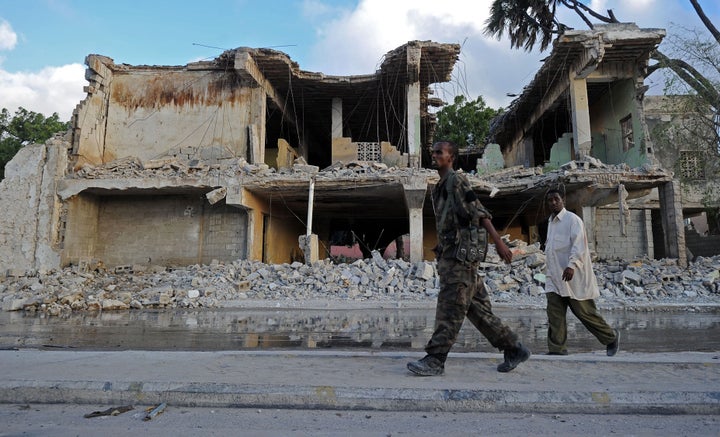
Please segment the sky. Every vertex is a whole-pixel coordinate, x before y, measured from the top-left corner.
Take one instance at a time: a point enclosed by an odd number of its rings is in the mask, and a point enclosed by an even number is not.
[[[450,83],[439,85],[435,95],[450,103],[455,95],[464,94],[470,101],[481,95],[491,108],[505,107],[513,100],[507,94],[519,94],[530,81],[549,52],[527,52],[510,48],[509,40],[498,40],[485,35],[482,30],[493,0],[214,0],[196,1],[172,0],[0,0],[0,108],[7,108],[12,114],[20,107],[49,116],[56,112],[62,121],[68,121],[76,105],[86,97],[85,57],[91,53],[111,57],[116,64],[176,66],[217,57],[225,50],[240,47],[267,47],[286,52],[303,70],[335,75],[373,74],[379,66],[384,54],[411,40],[432,40],[437,42],[461,44],[462,50]],[[701,28],[702,24],[687,0],[588,0],[586,4],[598,11],[612,9],[619,20],[636,22],[640,27],[675,29],[679,26]],[[714,23],[720,28],[720,0],[700,0],[701,5]],[[662,94],[663,79],[650,76],[646,81],[652,94]],[[562,20],[579,29],[587,28],[570,12],[564,12]]]

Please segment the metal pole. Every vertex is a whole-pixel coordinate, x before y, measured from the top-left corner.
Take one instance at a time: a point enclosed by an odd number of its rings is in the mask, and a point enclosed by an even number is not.
[[[313,206],[314,202],[314,195],[315,177],[313,176],[310,180],[309,192],[308,205],[307,222],[306,227],[306,236],[309,237],[312,232]]]

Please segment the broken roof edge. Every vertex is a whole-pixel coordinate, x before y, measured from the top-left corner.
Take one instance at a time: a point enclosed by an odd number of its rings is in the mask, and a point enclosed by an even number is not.
[[[214,59],[192,62],[182,65],[134,65],[123,63],[115,63],[113,58],[98,54],[88,54],[85,59],[85,64],[91,66],[93,59],[100,62],[115,72],[152,69],[159,70],[175,70],[186,69],[191,70],[234,69],[236,55],[243,52],[247,53],[261,66],[265,66],[269,69],[276,69],[282,65],[296,78],[338,83],[374,80],[380,75],[397,71],[398,67],[407,63],[407,48],[418,48],[422,50],[421,62],[429,64],[438,64],[445,67],[435,71],[439,73],[435,78],[437,82],[446,82],[450,80],[453,67],[459,56],[461,46],[456,43],[441,43],[428,40],[413,40],[387,52],[381,56],[380,68],[372,73],[347,75],[334,75],[301,69],[299,63],[293,60],[287,53],[269,48],[254,48],[243,46],[226,50]]]
[[[504,138],[505,130],[510,129],[518,111],[525,106],[536,106],[541,102],[531,101],[530,97],[536,89],[542,87],[549,88],[554,85],[554,81],[557,76],[555,61],[559,59],[563,60],[563,65],[571,65],[568,58],[571,47],[582,47],[589,41],[596,41],[600,38],[602,43],[610,47],[618,41],[638,41],[647,45],[647,54],[659,45],[666,34],[665,29],[657,28],[640,28],[634,23],[613,23],[609,24],[595,24],[593,29],[583,30],[567,30],[553,41],[553,47],[550,54],[545,59],[533,78],[523,89],[522,93],[509,104],[507,110],[492,120],[487,138],[487,143],[496,143],[500,144],[498,138]],[[552,78],[553,82],[549,83],[548,77]]]
[[[314,72],[301,69],[298,63],[292,60],[286,53],[272,49],[243,47],[227,51],[217,59],[224,58],[231,59],[239,52],[247,52],[260,66],[264,66],[269,69],[277,68],[278,64],[284,64],[295,78],[321,81],[328,83],[345,83],[375,80],[380,76],[407,70],[409,48],[419,48],[421,52],[420,60],[422,69],[427,70],[432,69],[436,74],[432,82],[446,82],[452,79],[451,73],[459,56],[461,45],[452,43],[441,43],[427,40],[423,41],[413,40],[385,53],[382,57],[379,69],[372,73],[349,75],[333,75],[320,72]]]
[[[599,36],[607,43],[611,43],[620,40],[624,41],[641,40],[654,40],[658,43],[666,36],[666,30],[662,28],[640,28],[636,23],[630,22],[623,23],[607,23],[593,24],[593,29],[576,30],[578,29],[568,29],[563,34],[559,35],[553,43],[554,47],[561,44],[582,42],[595,39]]]

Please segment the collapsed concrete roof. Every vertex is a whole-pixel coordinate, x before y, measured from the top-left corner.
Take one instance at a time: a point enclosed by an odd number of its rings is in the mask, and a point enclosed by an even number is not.
[[[633,23],[597,25],[591,30],[568,30],[554,41],[552,50],[530,83],[523,90],[522,94],[513,101],[506,112],[496,119],[491,129],[489,140],[502,145],[506,144],[523,126],[533,123],[550,109],[566,108],[569,73],[580,77],[589,75],[600,63],[612,66],[613,64],[622,66],[639,62],[647,62],[648,54],[659,45],[666,33],[664,29],[641,29]],[[588,81],[588,95],[591,100],[596,93],[605,91],[602,82]],[[547,106],[540,104],[547,101]]]
[[[351,137],[356,141],[377,141],[376,132],[380,125],[389,131],[385,135],[392,144],[400,145],[407,139],[403,129],[407,103],[405,91],[408,84],[420,82],[420,112],[423,140],[428,141],[434,125],[435,115],[427,111],[428,107],[443,104],[432,96],[431,84],[449,81],[460,52],[460,45],[423,41],[411,41],[385,54],[379,68],[374,74],[346,76],[336,76],[302,70],[287,54],[273,49],[242,47],[228,50],[213,60],[190,63],[186,66],[132,66],[124,64],[114,64],[110,58],[94,55],[90,55],[103,59],[107,67],[115,73],[148,70],[188,71],[217,70],[229,72],[229,81],[238,81],[263,87],[268,94],[269,101],[279,109],[286,123],[301,125],[302,135],[310,140],[332,138],[331,118],[328,111],[333,99],[342,99],[345,136]],[[182,90],[175,89],[165,97],[179,102],[182,98]],[[418,68],[410,68],[410,55],[417,52]],[[311,153],[324,153],[316,148]],[[159,98],[165,94],[160,90]]]

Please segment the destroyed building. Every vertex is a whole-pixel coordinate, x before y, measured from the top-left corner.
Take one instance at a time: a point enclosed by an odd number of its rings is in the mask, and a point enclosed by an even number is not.
[[[342,77],[304,71],[284,53],[268,49],[239,48],[225,52],[215,59],[181,66],[130,66],[99,55],[87,56],[87,98],[76,107],[69,134],[24,148],[9,165],[0,189],[2,207],[0,245],[3,270],[21,274],[72,265],[121,269],[136,264],[169,266],[203,264],[244,259],[274,264],[327,258],[331,245],[359,242],[364,251],[381,250],[404,235],[409,235],[408,258],[413,262],[431,258],[436,239],[429,191],[438,179],[428,156],[435,122],[432,107],[442,104],[433,94],[433,85],[450,80],[461,46],[414,40],[386,54],[375,74]],[[493,128],[493,138],[470,181],[493,215],[498,230],[530,243],[542,240],[544,192],[560,183],[568,192],[568,205],[586,219],[595,253],[606,258],[670,256],[684,262],[684,236],[679,195],[671,173],[656,165],[642,115],[643,80],[650,53],[661,41],[665,31],[625,25],[567,32],[559,38],[538,74]],[[655,187],[660,191],[659,211],[631,209],[626,199],[644,196]]]
[[[663,167],[672,170],[681,187],[682,205],[686,228],[686,245],[689,259],[699,256],[712,256],[720,254],[720,235],[713,235],[707,211],[720,207],[720,182],[716,176],[720,170],[720,158],[718,158],[718,134],[712,111],[695,97],[687,95],[667,95],[663,96],[646,96],[645,101],[645,117],[650,133],[654,140],[657,157]],[[657,194],[644,199],[646,205],[657,208]]]
[[[674,258],[683,265],[687,262],[680,187],[670,171],[665,169],[657,159],[644,117],[645,78],[650,54],[664,38],[665,31],[661,29],[641,29],[632,23],[595,26],[593,30],[568,30],[554,41],[553,49],[531,82],[491,128],[491,136],[501,152],[504,166],[543,167],[547,176],[553,168],[561,170],[555,183],[566,190],[568,208],[582,217],[586,224],[590,248],[601,259]],[[524,214],[529,232],[542,238],[544,222],[532,218],[548,216],[541,206],[539,211]],[[527,204],[529,209],[538,205],[536,196],[543,195],[529,185],[516,200],[518,206]],[[652,206],[632,200],[645,198],[657,190],[657,202]],[[574,172],[577,161],[588,167],[588,171]]]

